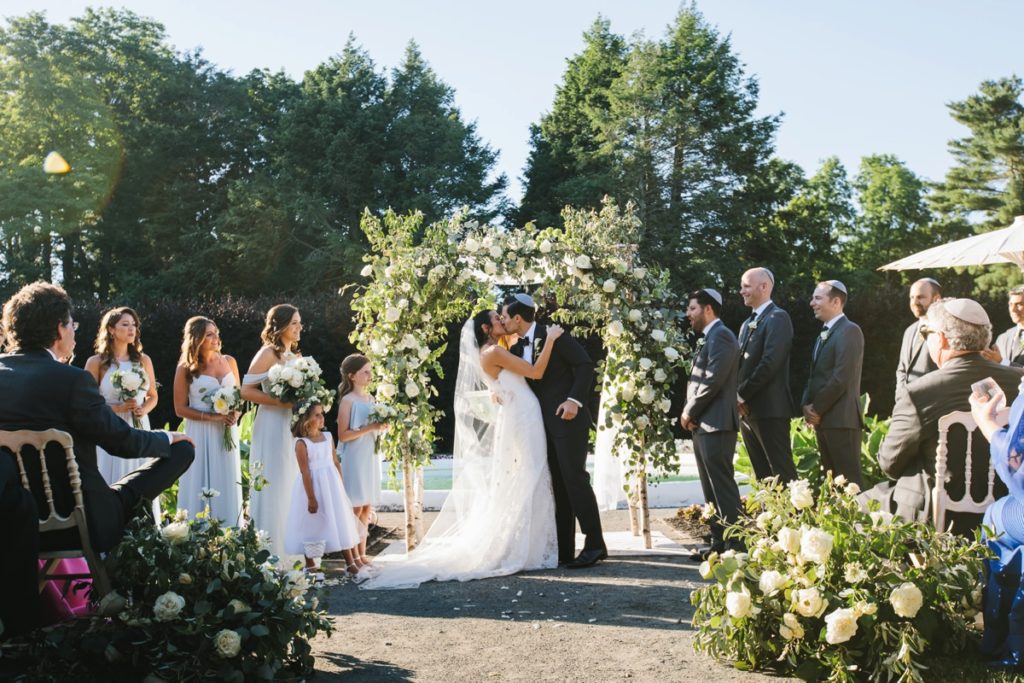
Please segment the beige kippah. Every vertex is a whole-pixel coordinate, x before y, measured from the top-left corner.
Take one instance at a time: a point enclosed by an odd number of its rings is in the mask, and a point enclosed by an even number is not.
[[[848,295],[848,290],[844,283],[838,280],[826,280],[825,283],[838,290]]]
[[[990,325],[990,320],[988,314],[980,304],[973,300],[964,298],[957,298],[943,302],[946,311],[958,319],[971,324],[980,325]]]
[[[535,310],[538,308],[533,298],[529,295],[525,293],[520,292],[513,295],[513,298],[520,303],[526,306]]]

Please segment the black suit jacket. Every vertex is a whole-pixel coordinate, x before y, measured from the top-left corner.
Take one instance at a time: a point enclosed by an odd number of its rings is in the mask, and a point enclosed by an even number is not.
[[[770,302],[756,320],[755,328],[751,330],[749,322],[744,322],[739,335],[740,353],[737,393],[748,404],[751,418],[789,418],[795,415],[789,383],[789,366],[793,335],[793,328],[788,312]]]
[[[0,355],[0,430],[41,430],[53,428],[68,432],[73,438],[92,543],[99,550],[111,549],[120,539],[123,507],[116,493],[107,484],[97,468],[96,447],[99,446],[112,455],[131,458],[167,457],[171,452],[167,435],[134,429],[111,410],[101,395],[93,377],[84,370],[55,361],[47,350]],[[63,450],[54,443],[47,448],[46,459],[58,512],[66,515],[73,507],[73,498],[67,476]],[[42,486],[38,458],[34,454],[24,458],[40,514],[46,514],[47,505]],[[119,519],[118,525],[103,522],[113,518]],[[44,548],[54,546],[44,538],[42,544]],[[76,535],[65,534],[61,542]]]
[[[552,436],[588,435],[593,419],[588,406],[594,379],[594,363],[582,346],[566,332],[556,340],[544,376],[539,380],[527,380],[540,402],[545,427]],[[569,398],[575,399],[582,404],[576,417],[572,420],[563,420],[555,414],[558,406]],[[533,359],[535,362],[547,341],[547,331],[545,326],[538,324],[534,330]]]
[[[739,346],[735,335],[720,321],[705,333],[705,342],[694,356],[687,388],[687,401],[682,412],[700,425],[698,429],[702,432],[737,431],[739,426],[736,398],[737,375],[739,356]]]
[[[816,413],[821,416],[820,428],[831,428],[858,429],[863,426],[859,397],[864,346],[864,339],[860,328],[844,315],[830,329],[827,340],[819,345],[817,356],[812,356],[811,373],[801,401],[802,406],[812,404]]]
[[[937,368],[928,351],[926,340],[918,333],[920,321],[914,321],[904,332],[896,375],[896,398],[898,399],[901,389],[909,383],[933,371]]]
[[[881,468],[895,483],[881,485],[869,493],[868,497],[881,500],[883,510],[897,514],[907,520],[928,521],[931,515],[931,490],[934,485],[935,460],[938,441],[938,419],[952,411],[970,411],[969,398],[972,384],[988,377],[992,377],[1003,390],[1010,404],[1016,396],[1024,370],[995,364],[975,352],[950,359],[940,368],[912,382],[900,391],[893,412],[889,430],[880,447],[878,457]],[[962,496],[965,487],[964,472],[965,433],[961,428],[949,431],[949,470],[952,477],[945,488],[956,498]],[[989,450],[988,441],[977,431],[973,440],[972,481],[973,495],[979,500],[984,497],[988,482]],[[1006,490],[996,478],[996,496],[1005,495]]]

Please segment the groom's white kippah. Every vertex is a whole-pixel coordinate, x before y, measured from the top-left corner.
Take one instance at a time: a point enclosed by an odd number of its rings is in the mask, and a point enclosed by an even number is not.
[[[535,310],[537,309],[537,305],[531,296],[525,293],[517,293],[513,295],[514,299],[520,303]]]
[[[707,294],[719,304],[723,304],[723,299],[721,294],[716,290],[712,288],[705,288],[701,291],[703,291]]]
[[[848,294],[848,290],[844,283],[838,280],[826,280],[825,283],[836,289],[837,289],[845,294]]]
[[[991,324],[987,313],[981,305],[973,300],[964,298],[948,299],[943,302],[945,309],[949,314],[958,319],[971,324],[987,326]]]

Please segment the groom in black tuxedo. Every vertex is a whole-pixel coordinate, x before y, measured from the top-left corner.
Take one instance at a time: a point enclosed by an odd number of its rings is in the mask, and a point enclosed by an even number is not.
[[[62,288],[42,281],[22,287],[4,306],[3,317],[6,351],[0,358],[0,431],[55,429],[67,431],[73,438],[92,546],[99,552],[109,551],[119,542],[128,523],[137,515],[146,513],[146,503],[156,497],[188,469],[194,458],[194,446],[185,433],[137,430],[115,415],[102,397],[92,375],[68,364],[75,346],[75,328],[71,300]],[[64,451],[52,443],[46,452],[47,468],[52,478],[54,500],[59,513],[68,514],[73,506],[73,497],[67,477]],[[116,457],[152,459],[111,486],[107,484],[98,470],[96,458],[97,445]],[[79,546],[77,531],[68,530],[45,533],[40,539],[41,550],[74,548]],[[43,491],[38,457],[26,457],[24,461],[40,513],[46,514],[48,507]],[[0,457],[15,460],[9,451],[1,451]]]
[[[542,410],[555,503],[556,526],[559,550],[559,563],[571,568],[588,567],[607,557],[607,550],[603,537],[598,507],[586,468],[590,426],[593,421],[585,401],[593,385],[594,363],[580,344],[568,334],[563,334],[556,345],[542,380],[527,380],[539,401]],[[507,301],[502,312],[502,320],[507,332],[519,335],[519,341],[511,350],[532,364],[546,341],[546,328],[535,324],[536,305],[528,295],[519,292]],[[584,549],[575,556],[575,533],[576,519],[585,537]]]

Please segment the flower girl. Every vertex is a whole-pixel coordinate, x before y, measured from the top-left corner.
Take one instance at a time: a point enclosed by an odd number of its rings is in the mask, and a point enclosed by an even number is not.
[[[369,577],[357,555],[352,551],[365,535],[365,529],[354,515],[351,502],[344,490],[340,466],[334,456],[331,435],[323,431],[325,421],[323,405],[312,403],[299,412],[292,427],[292,433],[295,437],[295,452],[299,473],[293,486],[285,533],[285,551],[290,555],[304,555],[307,569],[315,568],[315,557],[327,553],[342,551],[349,573],[359,581]]]
[[[372,369],[368,357],[358,354],[346,356],[341,365],[341,382],[339,386],[338,441],[337,453],[341,464],[346,491],[354,507],[354,512],[363,526],[368,526],[373,507],[378,501],[381,488],[380,463],[376,451],[376,434],[387,428],[386,423],[374,421],[371,411],[373,404],[367,389],[372,380]],[[369,564],[364,539],[356,549],[356,555],[363,564]]]

